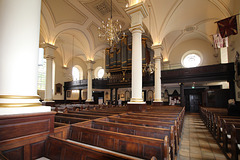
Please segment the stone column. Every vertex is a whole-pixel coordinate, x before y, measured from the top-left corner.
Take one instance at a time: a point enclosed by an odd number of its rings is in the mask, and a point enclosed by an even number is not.
[[[51,111],[51,107],[42,106],[39,100],[40,98],[37,94],[37,84],[38,62],[39,42],[40,22],[41,4],[41,0],[23,0],[19,1],[11,0],[1,0],[0,11],[0,22],[1,26],[0,31],[0,75],[1,79],[0,84],[0,115],[19,114],[42,112],[47,112]]]
[[[45,97],[44,101],[42,103],[43,105],[47,105],[54,106],[55,102],[53,100],[53,90],[52,83],[53,77],[52,72],[53,74],[53,70],[52,65],[53,67],[54,52],[57,48],[57,47],[48,43],[46,43],[41,46],[44,48],[44,57],[46,60],[46,82]]]
[[[155,89],[155,95],[153,103],[153,105],[163,105],[163,102],[161,96],[161,66],[162,54],[161,54],[163,50],[163,46],[161,45],[153,45],[152,48],[154,51],[155,67],[155,82],[154,80],[155,87],[154,85]]]
[[[142,34],[144,31],[142,22],[143,18],[147,17],[148,14],[145,6],[143,2],[136,4],[127,8],[126,11],[130,16],[131,18],[131,26],[130,30],[132,34],[132,84],[132,96],[130,102],[128,102],[128,110],[133,111],[142,111],[146,109],[146,102],[143,101],[142,96]]]
[[[93,103],[94,101],[92,98],[92,76],[93,66],[94,62],[92,60],[88,60],[90,61],[87,61],[88,77],[88,83],[87,94],[87,98],[86,103]]]

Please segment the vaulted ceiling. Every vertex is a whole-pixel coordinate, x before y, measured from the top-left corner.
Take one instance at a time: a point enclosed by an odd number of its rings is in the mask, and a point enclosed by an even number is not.
[[[105,21],[110,17],[111,5],[111,0],[42,0],[41,21],[41,34],[40,43],[44,42],[51,43],[57,46],[57,50],[63,59],[63,65],[68,63],[71,60],[72,56],[80,58],[85,61],[89,59],[96,60],[104,58],[103,49],[107,47],[107,43],[98,39],[97,27],[101,25],[101,21]],[[149,13],[148,17],[144,19],[144,25],[146,32],[151,38],[152,42],[156,44],[164,44],[164,57],[169,57],[169,55],[175,46],[185,41],[193,39],[201,39],[210,43],[212,43],[212,35],[217,33],[217,24],[214,22],[232,15],[239,13],[240,9],[240,0],[145,0],[146,7]],[[127,30],[130,26],[130,17],[126,14],[125,10],[128,0],[113,0],[113,18],[114,20],[118,19],[123,27],[123,30]]]

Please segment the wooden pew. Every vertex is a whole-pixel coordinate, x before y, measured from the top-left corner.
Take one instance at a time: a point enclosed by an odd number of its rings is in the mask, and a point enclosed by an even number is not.
[[[108,116],[110,117],[106,117],[102,118],[96,120],[98,121],[111,122],[118,123],[122,123],[126,124],[137,125],[149,127],[163,128],[167,129],[171,129],[172,125],[173,126],[174,132],[175,152],[177,152],[178,148],[179,148],[180,138],[178,130],[178,127],[176,121],[174,122],[159,122],[147,120],[128,119],[126,118],[118,118],[114,116]]]
[[[227,109],[225,108],[209,108],[201,107],[200,110],[200,114],[202,119],[206,126],[213,135],[215,138],[217,131],[217,120],[218,122],[217,117],[220,116],[227,116]]]
[[[54,133],[51,135],[55,135],[53,136],[64,139],[68,139],[67,138],[69,134],[70,128],[70,124],[55,122],[54,123]]]
[[[218,116],[217,129],[217,142],[220,143],[222,142],[222,138],[223,126],[223,119],[227,120],[227,119],[231,120],[229,119],[233,119],[237,122],[238,120],[240,123],[240,117],[232,116]]]
[[[178,120],[180,131],[182,131],[182,129],[184,118],[184,112],[181,111],[180,113],[170,113],[166,112],[168,113],[164,112],[154,113],[155,114],[146,112],[144,113],[138,113],[128,112],[127,115],[135,116],[148,117],[164,118],[176,118],[174,119]]]
[[[113,117],[127,118],[130,119],[145,120],[153,121],[158,122],[168,122],[176,124],[178,135],[182,134],[180,132],[182,127],[180,121],[178,117],[170,118],[155,117],[143,116],[137,116],[122,114],[119,115],[115,116],[110,116]]]
[[[71,132],[70,136],[69,136],[71,140],[96,146],[115,151],[125,154],[137,157],[146,159],[150,159],[154,156],[158,159],[167,160],[169,157],[169,143],[168,136],[165,136],[164,140],[146,137],[132,135],[119,133],[115,132],[107,131],[96,129],[89,128],[85,127],[81,127],[73,124],[71,128]]]
[[[86,121],[89,119],[80,118],[70,117],[64,116],[60,116],[56,115],[55,118],[55,122],[66,123],[67,124],[71,124],[81,122]]]
[[[46,142],[45,153],[45,157],[46,157],[52,160],[60,160],[58,159],[65,160],[114,160],[140,160],[140,158],[134,157],[119,153],[93,146],[75,142],[64,139],[58,138],[53,136],[49,136]]]
[[[97,120],[94,120],[85,122],[77,123],[76,122],[75,126],[82,126],[97,129],[105,130],[110,131],[127,134],[135,135],[139,136],[156,138],[161,139],[165,139],[163,138],[167,135],[169,138],[169,142],[171,159],[174,159],[175,155],[174,157],[175,152],[177,155],[177,150],[175,150],[176,145],[175,147],[174,136],[174,129],[172,125],[171,128],[172,129],[159,128],[149,127],[134,125],[125,124],[121,123],[105,122]]]
[[[87,119],[92,119],[101,118],[105,116],[90,115],[84,114],[80,114],[66,113],[58,113],[55,115],[60,116],[62,116],[73,117]]]
[[[68,113],[80,114],[80,115],[84,114],[85,115],[90,115],[105,116],[110,116],[114,114],[110,113],[98,112],[88,111],[68,111]]]
[[[237,119],[238,120],[234,119],[223,119],[223,130],[222,134],[223,140],[223,148],[224,152],[228,153],[227,152],[229,151],[228,145],[229,143],[227,142],[231,142],[231,138],[232,126],[233,125],[238,128],[240,128],[240,121]]]
[[[232,125],[231,141],[231,151],[232,153],[231,160],[239,160],[239,158],[238,158],[240,151],[239,153],[240,149],[240,128],[238,128],[234,125]]]

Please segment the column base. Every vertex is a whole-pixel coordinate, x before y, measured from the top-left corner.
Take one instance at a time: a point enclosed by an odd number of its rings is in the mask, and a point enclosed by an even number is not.
[[[165,104],[162,102],[154,102],[153,100],[152,106],[163,106]]]
[[[42,105],[45,106],[49,106],[54,107],[55,105],[55,101],[42,101]]]
[[[0,116],[5,115],[3,116],[7,115],[11,115],[26,114],[30,114],[41,113],[46,112],[44,113],[51,112],[51,107],[47,106],[34,106],[32,107],[18,107],[14,108],[16,107],[4,108],[0,108]]]
[[[146,102],[139,103],[129,102],[127,104],[127,111],[134,112],[145,112],[147,110],[147,106]]]

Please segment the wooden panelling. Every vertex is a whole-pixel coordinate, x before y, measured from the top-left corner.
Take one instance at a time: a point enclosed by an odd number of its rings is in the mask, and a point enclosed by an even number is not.
[[[16,160],[24,160],[24,155],[23,157],[24,153],[24,147],[22,146],[23,147],[19,147],[4,151],[2,151],[3,155],[7,157],[7,158],[11,160],[11,159]]]
[[[41,141],[36,143],[31,144],[31,159],[36,159],[44,156],[45,155],[44,150],[45,145],[45,141]]]
[[[14,115],[0,116],[0,151],[7,159],[11,160],[22,159],[27,160],[39,158],[44,155],[44,151],[45,141],[49,134],[53,133],[54,129],[54,118],[55,112],[46,112],[44,113],[26,114],[18,115]]]
[[[1,141],[8,139],[16,138],[18,137],[25,136],[38,133],[45,132],[50,132],[50,121],[48,118],[47,120],[43,120],[33,121],[21,123],[13,124],[1,125],[0,127],[0,131],[1,135],[0,140]]]

